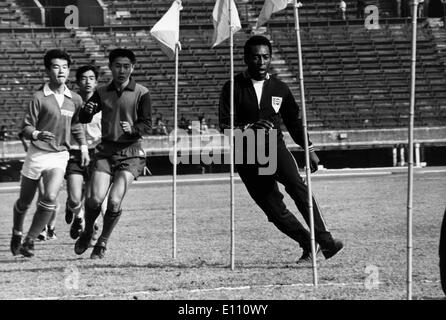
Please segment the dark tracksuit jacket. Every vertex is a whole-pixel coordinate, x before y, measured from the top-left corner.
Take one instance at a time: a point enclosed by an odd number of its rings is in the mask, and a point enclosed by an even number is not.
[[[277,182],[283,184],[287,193],[291,196],[309,226],[310,220],[308,206],[308,193],[307,188],[298,172],[298,167],[293,156],[286,147],[280,127],[282,120],[296,144],[304,147],[304,132],[299,112],[299,108],[288,86],[277,78],[270,76],[266,79],[263,85],[263,90],[259,106],[255,90],[247,71],[237,75],[234,80],[234,127],[242,128],[261,119],[265,119],[271,121],[277,131],[277,169],[275,175],[258,175],[258,165],[242,164],[236,164],[236,168],[250,195],[265,213],[270,221],[281,231],[296,241],[305,249],[310,249],[310,234],[286,207],[283,201],[283,197],[278,188]],[[326,227],[318,205],[313,196],[313,208],[316,240],[323,248],[331,244],[332,238]],[[230,128],[230,82],[227,82],[222,89],[219,106],[219,123],[221,129]]]

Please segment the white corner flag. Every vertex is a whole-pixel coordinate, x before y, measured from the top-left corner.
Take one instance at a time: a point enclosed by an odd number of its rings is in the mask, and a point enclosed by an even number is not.
[[[175,48],[179,41],[179,35],[180,13],[182,9],[181,0],[175,0],[170,8],[164,15],[153,27],[150,31],[150,33],[160,45],[161,49],[169,58],[174,59],[175,57]]]
[[[233,33],[237,32],[242,28],[236,5],[235,6],[234,0],[217,0],[214,7],[212,17],[213,17],[214,31],[212,43],[212,47],[215,47],[226,39],[230,37],[229,16],[229,7],[228,2],[231,1],[231,17],[233,29]]]
[[[265,0],[264,5],[260,13],[256,24],[256,28],[258,28],[268,21],[273,13],[280,11],[286,8],[288,3],[288,0]]]

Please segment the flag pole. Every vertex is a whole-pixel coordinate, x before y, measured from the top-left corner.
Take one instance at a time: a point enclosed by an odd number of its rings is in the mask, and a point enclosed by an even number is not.
[[[231,270],[235,270],[235,206],[234,179],[234,62],[233,49],[234,45],[233,38],[232,13],[232,0],[228,0],[229,4],[229,18],[230,40],[230,126],[231,124],[230,133],[230,230],[231,236],[230,247],[231,245],[230,254],[230,262]]]
[[[177,254],[177,201],[176,203],[177,195],[177,160],[178,154],[177,150],[178,130],[178,76],[179,54],[179,44],[178,41],[175,45],[175,82],[174,105],[174,156],[173,165],[173,184],[172,207],[172,258],[176,260]]]
[[[311,171],[309,155],[309,148],[306,112],[305,97],[303,74],[302,52],[301,47],[300,29],[298,8],[302,7],[302,3],[295,0],[294,3],[294,8],[295,26],[297,45],[299,68],[300,94],[301,98],[302,120],[304,135],[304,142],[307,186],[308,192],[308,202],[310,217],[311,250],[312,254],[313,285],[318,286],[318,280],[316,258],[316,250],[314,226],[313,203],[311,180]]]
[[[414,125],[415,97],[416,75],[416,56],[417,34],[417,18],[418,0],[413,0],[411,4],[413,8],[412,13],[412,47],[411,70],[411,82],[410,103],[408,145],[409,143],[408,168],[408,183],[407,206],[407,300],[412,300],[412,256],[413,252],[412,239],[412,224],[413,188],[413,155]]]

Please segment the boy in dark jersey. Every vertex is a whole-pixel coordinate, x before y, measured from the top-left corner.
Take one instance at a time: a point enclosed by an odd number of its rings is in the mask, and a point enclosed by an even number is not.
[[[118,48],[110,52],[109,59],[109,66],[112,73],[113,79],[109,84],[98,88],[91,99],[87,103],[80,113],[80,122],[85,123],[91,122],[94,114],[102,111],[102,140],[97,149],[97,153],[92,165],[91,192],[86,201],[85,210],[85,229],[75,244],[75,253],[79,255],[85,252],[93,235],[94,224],[101,211],[101,206],[109,190],[109,195],[106,212],[104,216],[102,232],[91,254],[92,259],[100,259],[104,257],[108,240],[122,213],[121,204],[130,185],[143,172],[145,165],[145,154],[141,145],[142,135],[151,133],[151,106],[149,90],[145,87],[136,83],[131,76],[137,59],[131,50]]]

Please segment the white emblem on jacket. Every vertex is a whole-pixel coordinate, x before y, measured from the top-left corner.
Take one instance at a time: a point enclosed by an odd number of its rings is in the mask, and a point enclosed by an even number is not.
[[[69,118],[73,117],[74,113],[74,112],[69,110],[61,109],[61,115],[64,116],[69,117]]]
[[[272,106],[276,113],[278,113],[282,103],[283,98],[281,97],[272,96]]]

